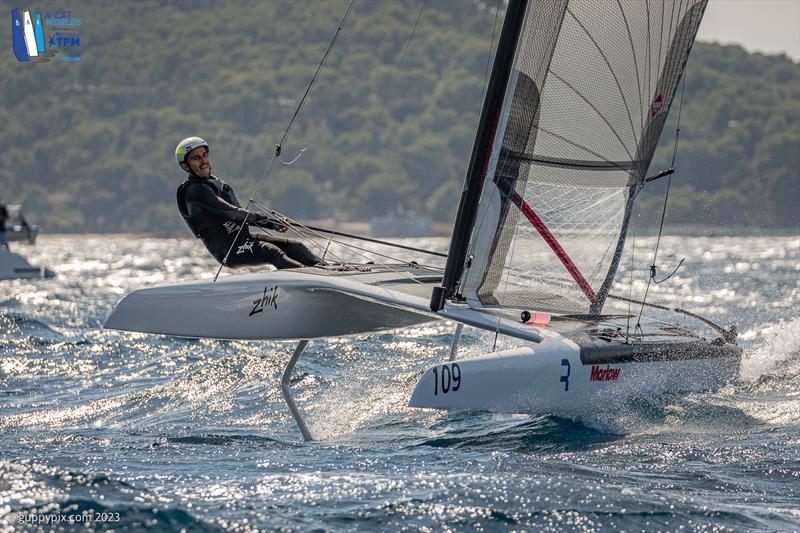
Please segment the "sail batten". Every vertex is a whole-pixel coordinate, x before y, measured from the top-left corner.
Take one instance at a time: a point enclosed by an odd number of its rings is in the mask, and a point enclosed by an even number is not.
[[[565,312],[600,312],[621,256],[638,189],[642,186],[704,10],[708,0],[662,0],[660,11],[639,0],[541,0],[528,3],[502,106],[485,166],[483,185],[458,290],[472,307],[507,306]]]

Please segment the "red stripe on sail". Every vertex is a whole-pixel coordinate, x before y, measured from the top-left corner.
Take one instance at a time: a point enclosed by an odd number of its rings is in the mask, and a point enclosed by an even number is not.
[[[487,144],[485,148],[483,162],[480,176],[479,187],[482,188],[486,177],[491,156],[491,153],[494,143],[496,131],[500,116],[500,109],[498,109],[493,120]]]
[[[536,229],[553,251],[578,285],[591,302],[594,302],[596,295],[594,291],[567,253],[537,214],[532,209],[515,191],[511,190],[509,193],[509,198],[520,210],[527,219]]]

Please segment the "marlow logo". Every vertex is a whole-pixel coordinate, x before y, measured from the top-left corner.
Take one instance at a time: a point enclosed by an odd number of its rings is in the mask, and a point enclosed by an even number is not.
[[[23,62],[47,62],[59,52],[53,50],[47,51],[43,27],[41,13],[37,10],[32,20],[30,11],[25,10],[21,17],[18,9],[13,9],[11,13],[12,27],[12,47],[14,54],[18,61]]]
[[[608,366],[604,369],[597,365],[593,365],[591,371],[590,377],[590,381],[614,381],[618,380],[620,373],[621,369]]]

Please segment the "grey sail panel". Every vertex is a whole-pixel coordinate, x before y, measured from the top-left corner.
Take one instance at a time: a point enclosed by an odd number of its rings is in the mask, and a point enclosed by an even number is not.
[[[642,184],[702,16],[707,0],[683,0],[658,2],[549,0],[529,4],[494,142],[460,292],[475,307],[508,306],[566,312],[584,312],[599,309],[616,271],[637,189]]]

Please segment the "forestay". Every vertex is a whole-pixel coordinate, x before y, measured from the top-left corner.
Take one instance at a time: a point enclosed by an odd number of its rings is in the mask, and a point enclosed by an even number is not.
[[[596,1],[536,0],[528,5],[494,139],[460,290],[471,306],[533,308],[558,312],[599,312],[617,269],[636,193],[642,185],[708,0],[600,0]]]

